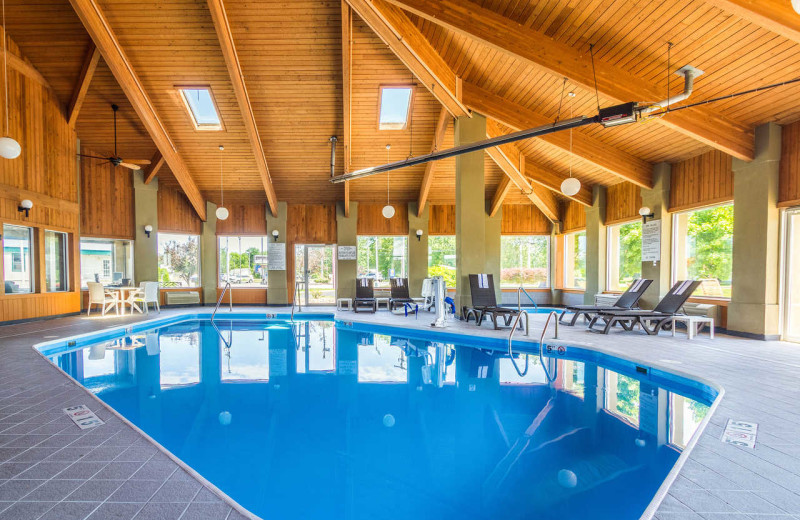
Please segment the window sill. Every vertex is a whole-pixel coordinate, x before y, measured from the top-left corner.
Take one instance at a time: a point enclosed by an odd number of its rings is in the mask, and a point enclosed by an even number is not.
[[[523,286],[523,290],[524,289],[529,292],[550,292],[552,288],[548,287],[527,287]],[[511,293],[518,291],[518,287],[513,288],[509,287],[501,287],[501,291]]]

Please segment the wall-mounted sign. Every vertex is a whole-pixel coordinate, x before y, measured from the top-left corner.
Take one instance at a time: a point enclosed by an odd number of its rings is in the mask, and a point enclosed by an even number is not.
[[[357,246],[337,246],[338,256],[338,260],[357,260]]]
[[[286,243],[272,242],[268,244],[268,270],[275,270],[277,271],[286,270]]]
[[[661,220],[652,220],[642,225],[642,262],[658,262],[661,258]]]

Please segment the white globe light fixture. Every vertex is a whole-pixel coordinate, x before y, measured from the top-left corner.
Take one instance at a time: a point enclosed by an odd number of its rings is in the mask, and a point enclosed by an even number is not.
[[[792,7],[796,13],[800,14],[800,0],[792,0],[791,3]]]
[[[577,178],[571,177],[564,180],[561,184],[561,191],[564,195],[569,196],[574,196],[580,191],[581,185],[580,181]]]
[[[391,219],[395,214],[395,208],[391,205],[388,204],[382,208],[382,215],[387,219]]]
[[[227,208],[223,207],[219,207],[216,211],[216,216],[218,220],[226,220],[229,216],[229,211]]]
[[[0,140],[0,156],[7,159],[14,159],[18,157],[21,153],[21,146],[17,141],[10,137],[2,137]]]

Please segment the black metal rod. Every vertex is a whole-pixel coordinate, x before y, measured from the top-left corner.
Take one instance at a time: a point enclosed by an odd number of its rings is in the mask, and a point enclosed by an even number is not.
[[[338,183],[412,166],[456,156],[497,146],[573,128],[589,125],[598,122],[598,116],[591,117],[580,116],[567,120],[561,121],[484,140],[430,153],[422,156],[413,157],[379,166],[371,167],[331,178],[329,182]]]
[[[338,140],[337,136],[332,136],[329,140],[331,144],[330,170],[330,176],[334,178],[335,172],[335,156],[336,144]]]

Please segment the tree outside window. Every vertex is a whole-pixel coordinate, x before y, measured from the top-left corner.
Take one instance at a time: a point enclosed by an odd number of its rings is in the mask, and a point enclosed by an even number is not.
[[[608,288],[614,291],[625,291],[633,280],[641,278],[641,247],[642,225],[641,221],[637,221],[614,225],[608,227]]]
[[[568,289],[585,289],[586,285],[586,231],[580,231],[564,235],[564,246],[565,250],[564,261],[564,287]]]
[[[456,285],[456,249],[455,236],[428,236],[428,277],[443,276],[446,286],[454,288]]]
[[[269,239],[265,236],[222,236],[218,238],[219,265],[218,282],[222,287],[226,282],[230,282],[232,286],[245,287],[266,286],[268,277],[267,268],[267,246]]]
[[[550,236],[501,236],[501,287],[522,287],[544,288],[549,287],[549,252]]]
[[[407,277],[407,236],[358,236],[357,260],[358,268],[358,277],[374,278],[376,286],[387,288],[390,284],[390,279],[394,277]]]
[[[200,283],[199,276],[199,237],[190,235],[166,234],[158,233],[159,282],[165,287],[198,287]]]
[[[700,296],[730,298],[732,290],[732,257],[734,210],[733,205],[729,204],[677,214],[674,218],[674,243],[673,282],[686,279],[693,279],[702,281],[694,295]]]

